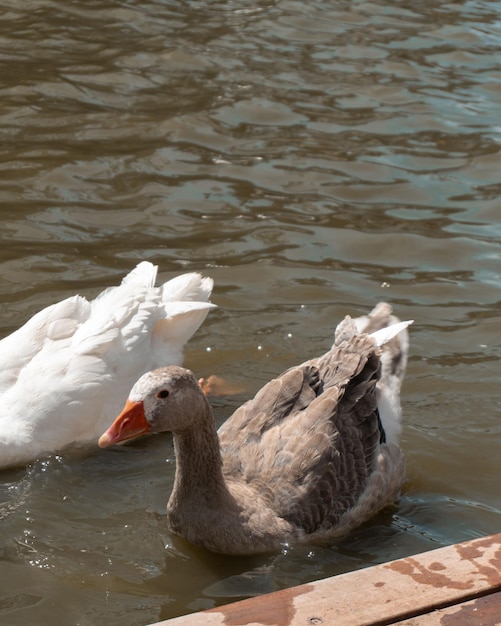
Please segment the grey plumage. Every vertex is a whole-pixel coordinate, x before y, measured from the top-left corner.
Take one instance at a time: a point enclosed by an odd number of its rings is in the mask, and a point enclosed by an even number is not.
[[[337,327],[334,345],[327,353],[288,370],[267,384],[224,423],[216,434],[212,412],[192,373],[182,368],[161,368],[142,377],[131,392],[131,398],[144,404],[144,413],[153,430],[173,431],[177,462],[176,479],[168,507],[168,521],[171,529],[196,544],[218,552],[241,554],[277,550],[285,543],[330,541],[363,522],[397,498],[404,478],[403,455],[396,441],[400,417],[399,393],[407,356],[407,334],[405,330],[380,349],[369,333],[395,322],[388,305],[381,304],[367,317],[352,321],[348,317]],[[169,396],[160,403],[159,390],[168,390]]]

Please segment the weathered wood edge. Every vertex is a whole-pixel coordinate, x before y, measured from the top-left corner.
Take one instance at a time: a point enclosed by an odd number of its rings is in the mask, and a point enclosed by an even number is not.
[[[501,590],[501,533],[426,552],[394,561],[245,600],[160,622],[151,626],[300,626],[335,624],[339,626],[383,626],[463,603]]]

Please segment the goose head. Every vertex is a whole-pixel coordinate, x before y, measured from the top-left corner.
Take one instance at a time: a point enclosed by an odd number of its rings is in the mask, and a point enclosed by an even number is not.
[[[99,446],[103,448],[132,439],[144,434],[168,431],[175,433],[181,432],[193,427],[198,417],[207,411],[207,401],[197,379],[191,371],[181,367],[169,366],[154,370],[143,375],[134,385],[122,411],[110,427],[99,439]]]

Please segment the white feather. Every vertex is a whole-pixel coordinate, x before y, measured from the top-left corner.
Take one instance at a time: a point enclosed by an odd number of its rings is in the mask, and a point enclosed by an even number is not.
[[[207,301],[211,294],[212,280],[195,273],[179,276],[159,287],[154,287],[158,267],[143,261],[124,278],[119,286],[106,289],[91,302],[80,296],[70,297],[39,312],[20,328],[0,342],[0,467],[29,463],[42,454],[56,451],[71,443],[95,441],[109,425],[122,406],[132,385],[143,373],[160,365],[181,364],[183,346],[202,323],[213,304]]]
[[[407,320],[409,321],[399,322],[390,326],[383,328],[371,334],[371,335],[375,340],[378,347],[380,347],[387,343],[410,325],[412,324],[414,320]]]

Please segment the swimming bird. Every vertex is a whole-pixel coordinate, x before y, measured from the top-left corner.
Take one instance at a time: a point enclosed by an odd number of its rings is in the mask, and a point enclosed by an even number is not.
[[[401,413],[399,395],[407,358],[407,322],[399,322],[392,315],[390,306],[382,302],[367,316],[354,320],[348,317],[336,329],[334,344],[326,354],[291,368],[264,386],[253,399],[245,403],[216,431],[215,420],[209,403],[192,372],[180,367],[164,367],[145,374],[133,386],[123,411],[98,442],[103,448],[150,432],[169,431],[173,433],[176,467],[174,486],[166,508],[169,530],[185,537],[191,543],[219,553],[248,554],[280,550],[285,544],[325,542],[343,535],[397,499],[404,479],[404,459],[398,443]]]
[[[149,262],[142,262],[122,280],[120,285],[105,290],[92,301],[76,295],[43,309],[17,330],[0,342],[0,468],[28,463],[44,454],[58,451],[69,444],[83,442],[96,442],[99,436],[111,423],[123,404],[133,383],[142,374],[158,366],[182,363],[183,346],[204,320],[212,304],[208,302],[214,282],[195,273],[183,274],[155,288],[157,267]]]

